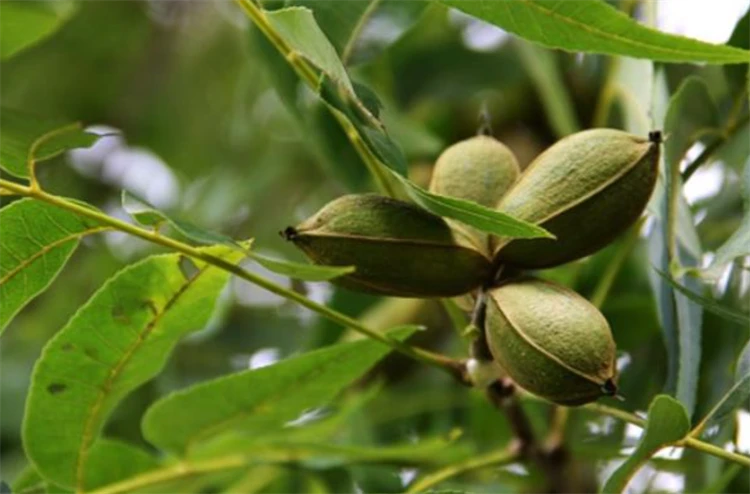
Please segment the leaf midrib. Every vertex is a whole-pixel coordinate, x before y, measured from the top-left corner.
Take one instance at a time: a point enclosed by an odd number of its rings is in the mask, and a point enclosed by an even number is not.
[[[244,418],[253,412],[267,405],[288,392],[288,388],[272,391],[250,406],[242,408],[223,420],[201,428],[190,436],[184,443],[184,451],[189,451],[197,441],[204,437],[212,431],[224,429],[227,425],[240,420]],[[320,365],[298,376],[293,382],[305,381],[312,376],[324,371],[332,364],[338,364],[345,357],[349,356],[355,348],[351,348],[334,359],[329,359],[325,361]]]
[[[42,247],[30,257],[23,259],[20,263],[5,274],[0,280],[0,286],[1,286],[35,261],[40,257],[54,249],[69,241],[91,234],[113,229],[107,225],[106,227],[96,227],[68,235]]]
[[[670,35],[682,40],[697,43],[695,48],[687,51],[682,49],[665,47],[635,40],[597,29],[592,26],[561,14],[556,11],[546,8],[531,0],[519,0],[546,15],[556,18],[565,23],[587,32],[595,36],[621,42],[626,45],[631,45],[637,47],[645,48],[669,54],[676,54],[684,56],[694,56],[698,53],[709,58],[713,56],[715,60],[723,57],[709,51],[709,48],[704,47],[702,42],[690,38],[674,35]],[[733,53],[736,51],[745,54],[745,58],[750,60],[750,56],[744,50],[734,49],[730,47],[719,45],[711,45],[711,50],[720,49],[730,49]],[[639,24],[639,27],[652,31],[647,27]],[[725,58],[733,60],[736,58],[726,55]],[[545,43],[548,43],[545,38]]]
[[[148,336],[162,318],[196,280],[209,269],[210,265],[206,264],[180,287],[165,304],[161,310],[155,312],[151,320],[139,334],[136,340],[114,366],[106,380],[101,386],[95,402],[92,406],[85,424],[80,445],[78,449],[76,463],[76,483],[78,491],[83,491],[84,487],[86,459],[90,451],[90,446],[94,439],[94,431],[96,422],[100,415],[104,401],[112,390],[113,383],[117,380],[124,368],[136,352],[145,342]]]

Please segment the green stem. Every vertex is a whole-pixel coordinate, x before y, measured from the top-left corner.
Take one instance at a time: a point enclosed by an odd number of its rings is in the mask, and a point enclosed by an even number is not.
[[[141,474],[113,484],[108,485],[92,492],[92,494],[119,494],[127,492],[137,491],[169,481],[182,479],[197,475],[247,467],[256,457],[236,454],[204,461],[186,461]],[[511,443],[507,448],[482,455],[451,465],[425,476],[411,485],[406,493],[414,493],[426,490],[450,478],[479,469],[510,464],[522,460],[522,453],[518,443]],[[750,467],[750,457],[730,452],[696,439],[688,438],[674,445],[689,447],[745,466]],[[612,416],[644,428],[647,421],[627,412],[611,407],[594,403],[585,405],[586,409]],[[265,453],[270,462],[287,462],[293,460],[299,452],[287,452],[270,449]],[[363,456],[362,461],[372,460]]]
[[[413,483],[406,492],[408,494],[420,492],[427,490],[448,479],[472,471],[489,467],[495,467],[510,464],[520,460],[521,456],[519,448],[512,445],[500,451],[495,451],[466,460],[443,468],[425,476]]]
[[[693,162],[688,165],[682,174],[683,182],[686,182],[700,166],[701,166],[728,140],[741,128],[750,120],[750,115],[746,115],[744,118],[732,121],[721,134],[719,137],[709,144]]]
[[[690,437],[688,437],[674,444],[674,446],[683,447],[687,447],[748,467],[750,467],[750,457],[729,451],[709,443]],[[625,411],[612,407],[596,403],[584,404],[584,408],[600,413],[611,416],[640,427],[645,428],[647,421],[644,419]]]
[[[598,403],[590,403],[583,406],[583,408],[614,417],[629,423],[640,426],[642,428],[646,426],[647,420],[623,410]]]
[[[308,63],[306,59],[287,43],[285,39],[277,32],[269,21],[264,11],[249,0],[234,0],[247,15],[253,23],[277,49],[292,68],[298,75],[313,91],[318,92],[319,76],[315,69]],[[346,135],[375,180],[380,190],[391,197],[397,197],[398,193],[394,186],[393,182],[384,170],[385,167],[364,142],[356,128],[346,117],[339,112],[331,109],[333,115],[342,127]]]
[[[107,485],[91,492],[91,494],[115,494],[140,491],[147,487],[157,485],[165,482],[187,478],[191,476],[241,468],[246,466],[248,462],[244,455],[238,454],[211,460],[192,462],[181,462],[171,466],[144,473],[119,482]]]
[[[457,378],[462,378],[463,364],[448,357],[415,347],[388,337],[363,325],[356,320],[327,307],[312,301],[300,294],[266,279],[259,275],[246,270],[237,265],[192,246],[162,235],[156,231],[148,230],[107,215],[99,211],[37,189],[6,180],[0,178],[0,188],[10,191],[19,195],[33,198],[92,219],[121,231],[184,254],[222,269],[278,295],[293,301],[337,323],[350,328],[370,338],[381,342],[409,357],[427,364],[441,368]]]

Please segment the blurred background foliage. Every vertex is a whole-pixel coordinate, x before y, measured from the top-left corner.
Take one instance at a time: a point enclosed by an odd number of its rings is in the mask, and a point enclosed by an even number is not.
[[[82,199],[122,218],[118,195],[122,187],[196,224],[240,238],[254,237],[257,249],[278,257],[303,260],[278,234],[345,192],[374,190],[366,169],[333,118],[231,2],[87,1],[71,5],[64,24],[43,41],[2,62],[0,89],[2,105],[45,116],[81,121],[107,136],[90,149],[70,152],[39,168],[40,182],[56,194]],[[528,55],[530,45],[491,26],[433,3],[385,1],[359,29],[356,43],[347,43],[352,29],[337,19],[347,9],[362,9],[361,2],[298,2],[315,10],[316,18],[347,64],[353,80],[378,94],[386,127],[407,155],[411,179],[426,186],[433,161],[445,146],[476,133],[482,115],[489,115],[493,134],[515,152],[523,167],[560,136],[560,128],[540,92],[540,81],[552,81],[569,99],[573,119],[562,126],[591,127],[613,61],[610,57],[539,50],[541,59]],[[199,381],[271,362],[352,337],[334,324],[247,283],[231,283],[209,327],[178,345],[164,373],[128,397],[108,423],[105,434],[148,447],[140,433],[142,411],[159,396]],[[392,355],[359,388],[382,387],[351,415],[337,434],[365,445],[382,445],[462,432],[454,444],[470,453],[492,450],[507,442],[511,434],[503,417],[479,394],[460,387],[437,372]],[[115,232],[88,238],[51,288],[20,313],[0,342],[2,477],[12,480],[24,465],[19,430],[31,369],[44,344],[106,279],[127,263],[153,253],[156,247]],[[620,354],[621,390],[629,410],[643,410],[665,384],[667,357],[649,281],[647,242],[640,240],[620,269],[602,309],[614,331]],[[743,214],[739,173],[749,154],[746,129],[702,166],[685,188],[704,252],[709,256],[738,227]],[[457,356],[465,356],[465,342],[455,335],[450,319],[435,301],[385,299],[336,289],[327,283],[297,283],[264,271],[264,275],[381,329],[412,321],[429,326],[414,342]],[[399,492],[416,471],[396,466],[364,466],[309,469],[289,464],[256,472],[257,492]],[[592,490],[637,438],[637,428],[581,410],[573,412],[567,431],[581,490]],[[702,416],[731,385],[736,357],[750,330],[705,312],[703,322],[703,356],[696,416]],[[660,458],[632,484],[636,491],[692,491],[722,481],[726,466],[719,460],[686,450],[681,461]],[[670,93],[691,74],[706,82],[723,122],[743,89],[722,66],[664,65]],[[482,470],[446,484],[475,492],[535,490],[537,475],[519,466]],[[593,257],[542,273],[590,296],[621,246],[618,242]],[[748,269],[741,258],[723,272],[714,294],[724,304],[742,308],[748,297]],[[538,403],[525,404],[539,432],[547,429],[550,406]],[[750,476],[733,474],[719,489],[731,492],[750,492]],[[626,110],[619,99],[601,125],[623,128]],[[714,432],[720,443],[738,440],[738,423],[730,421]],[[743,449],[750,449],[750,415],[745,414]],[[210,483],[199,488],[208,493],[217,488]],[[268,10],[286,3],[268,1]],[[229,481],[216,477],[216,486]]]

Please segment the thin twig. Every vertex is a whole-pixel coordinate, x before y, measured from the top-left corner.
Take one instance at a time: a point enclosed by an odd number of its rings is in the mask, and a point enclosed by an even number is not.
[[[264,11],[249,0],[234,0],[266,38],[271,42],[301,79],[316,93],[319,89],[320,78],[316,70],[304,57],[288,44],[284,38],[278,33],[268,19]],[[347,137],[375,180],[381,191],[392,197],[397,197],[398,193],[391,179],[385,170],[386,166],[374,154],[365,143],[354,125],[341,113],[332,110],[332,114],[342,127]]]
[[[521,459],[518,447],[514,442],[506,448],[501,450],[488,453],[448,466],[429,474],[414,482],[405,493],[410,494],[425,491],[451,478],[473,471],[490,467],[497,467],[513,463]]]
[[[118,230],[168,248],[222,269],[278,295],[293,301],[337,323],[350,328],[370,338],[385,344],[411,358],[442,369],[462,381],[465,377],[464,364],[449,357],[418,348],[388,337],[372,329],[366,327],[359,322],[324,305],[318,304],[299,293],[279,285],[241,267],[190,245],[162,235],[156,231],[148,230],[107,215],[97,210],[48,193],[40,189],[36,189],[0,178],[0,188],[13,192],[18,195],[36,199],[110,226]]]
[[[526,454],[536,446],[536,439],[531,424],[516,395],[516,388],[510,379],[504,378],[496,381],[486,390],[487,396],[490,402],[505,413],[514,434],[514,438],[518,441],[520,450],[522,453]]]
[[[684,183],[697,171],[699,167],[706,163],[715,152],[724,144],[741,128],[750,120],[750,114],[730,125],[721,135],[708,145],[705,148],[697,158],[691,163],[686,168],[682,173],[682,179]]]
[[[750,457],[745,455],[740,454],[725,450],[719,447],[695,438],[688,437],[675,444],[677,446],[689,447],[745,466],[750,468]],[[631,413],[609,406],[597,403],[590,403],[583,406],[583,408],[614,417],[629,423],[645,428],[647,422],[646,420]]]

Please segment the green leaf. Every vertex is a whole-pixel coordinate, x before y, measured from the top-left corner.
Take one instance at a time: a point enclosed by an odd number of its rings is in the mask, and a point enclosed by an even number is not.
[[[70,1],[40,2],[21,1],[3,1],[0,5],[0,59],[5,60],[26,48],[38,43],[51,35],[71,17],[78,10],[78,3]]]
[[[719,476],[717,472],[713,474],[717,476],[712,482],[704,487],[700,492],[704,494],[708,494],[720,492],[729,492],[729,486],[736,477],[741,473],[745,471],[745,466],[738,463],[731,463],[724,468],[722,473]],[[705,462],[715,462],[716,459],[705,458]]]
[[[326,281],[353,272],[355,267],[321,266],[273,259],[254,252],[250,252],[231,237],[205,230],[187,221],[176,218],[158,210],[147,202],[124,189],[121,196],[123,209],[142,225],[151,226],[158,226],[166,221],[184,236],[198,243],[208,245],[223,244],[239,250],[243,252],[270,271],[287,276],[307,281]]]
[[[516,238],[555,238],[552,234],[540,227],[470,201],[430,193],[402,176],[392,173],[404,185],[407,193],[417,204],[438,215],[451,218],[486,232],[501,236]]]
[[[271,84],[282,102],[299,126],[299,133],[310,151],[314,153],[314,159],[324,167],[329,177],[342,181],[347,190],[358,191],[366,190],[369,178],[367,169],[363,166],[359,157],[324,101],[307,98],[299,98],[300,81],[297,75],[277,49],[258,30],[251,30],[249,33],[252,44],[266,67]]]
[[[325,34],[336,51],[342,56],[351,49],[346,46],[356,41],[357,32],[374,13],[378,6],[379,0],[348,1],[344,2],[336,0],[295,0],[291,3],[297,6],[307,8],[313,12],[316,23]]]
[[[746,161],[744,170],[742,172],[742,197],[746,214],[747,213],[750,213],[750,156],[748,156]]]
[[[38,492],[45,492],[46,490],[43,485],[45,481],[38,473],[34,467],[29,464],[17,475],[12,483],[11,492],[19,492],[23,491]]]
[[[319,86],[319,93],[325,102],[344,114],[355,126],[360,136],[380,160],[403,175],[406,175],[406,162],[401,150],[387,135],[382,125],[358,97],[341,60],[335,50],[318,25],[309,9],[301,7],[291,7],[284,9],[266,13],[271,24],[292,48],[311,62],[323,73]]]
[[[699,294],[692,290],[687,288],[661,270],[655,269],[656,272],[673,288],[695,303],[701,306],[710,312],[730,321],[735,322],[745,327],[750,326],[750,316],[731,308],[721,305],[715,301]]]
[[[381,112],[381,117],[390,134],[398,136],[400,146],[407,157],[412,158],[417,157],[419,158],[437,156],[446,146],[443,139],[429,128],[426,122],[421,122],[417,118],[388,107]]]
[[[80,124],[62,122],[56,119],[43,119],[15,110],[7,108],[0,108],[0,138],[2,142],[0,149],[0,167],[11,174],[21,178],[30,178],[29,163],[38,162],[50,159],[68,150],[93,145],[101,136],[83,131]]]
[[[158,210],[146,201],[138,197],[126,190],[123,190],[121,195],[122,207],[131,217],[141,224],[147,226],[157,226],[163,223],[168,223],[181,234],[187,238],[199,244],[208,245],[223,244],[244,252],[245,248],[236,241],[230,237],[222,234],[205,230],[188,221],[177,218]]]
[[[747,50],[750,46],[750,7],[741,19],[737,22],[730,38],[727,42],[727,45]],[[729,83],[736,93],[740,93],[745,89],[748,82],[748,64],[734,65],[725,66],[724,70]]]
[[[85,479],[83,484],[86,490],[90,490],[129,478],[138,474],[157,468],[159,464],[156,458],[147,452],[133,445],[117,440],[105,438],[99,438],[91,449],[86,467]]]
[[[317,23],[335,48],[344,63],[361,63],[373,57],[398,39],[411,25],[429,4],[425,1],[377,0],[342,1],[338,0],[294,0],[292,4],[307,7],[312,10]],[[370,39],[362,36],[374,18],[387,21],[389,26],[387,40],[380,36]]]
[[[392,170],[403,176],[407,175],[407,162],[400,147],[388,136],[383,125],[356,95],[335,80],[324,76],[320,83],[319,94],[334,112],[338,111],[351,122],[364,142],[380,161]]]
[[[466,456],[467,452],[464,448],[451,448],[452,439],[434,438],[423,439],[416,443],[370,446],[339,444],[331,442],[313,441],[303,442],[284,440],[258,440],[241,434],[227,433],[208,447],[200,450],[199,454],[190,456],[198,459],[215,457],[239,452],[249,459],[255,458],[267,462],[281,462],[296,461],[309,468],[326,469],[353,463],[394,463],[410,465],[431,465],[447,463]]]
[[[653,116],[649,119],[649,109],[655,105],[652,101],[653,95],[654,67],[650,61],[633,59],[628,57],[623,57],[617,60],[615,69],[616,73],[613,83],[623,111],[623,129],[635,135],[646,135],[655,128],[651,121],[661,122],[662,120]]]
[[[712,271],[720,269],[724,267],[736,258],[750,255],[750,211],[748,211],[742,219],[739,227],[716,252],[716,257],[711,261],[711,265],[708,269]]]
[[[716,272],[730,262],[739,257],[750,255],[750,158],[748,158],[743,172],[742,182],[745,204],[745,210],[744,217],[738,228],[730,237],[716,252],[716,254],[708,270],[711,272]]]
[[[573,51],[619,55],[669,62],[704,62],[720,64],[750,62],[750,51],[728,46],[711,44],[688,38],[664,33],[644,26],[601,0],[579,0],[575,2],[564,0],[528,0],[506,1],[480,0],[440,0],[445,4],[498,26],[519,36],[547,47]]]
[[[229,432],[257,437],[277,431],[286,423],[296,418],[306,410],[324,405],[389,352],[390,348],[376,341],[362,340],[355,342],[327,347],[256,370],[250,370],[200,384],[173,394],[159,401],[148,410],[143,421],[143,434],[153,445],[178,454],[184,454],[200,443],[208,441],[221,434]],[[392,337],[403,340],[416,330],[413,326],[391,333]]]
[[[693,268],[699,264],[702,252],[691,213],[682,193],[682,182],[672,183],[671,170],[677,167],[690,146],[700,138],[706,130],[712,130],[716,125],[716,112],[704,83],[696,78],[687,78],[669,101],[665,116],[664,131],[668,137],[660,165],[660,180],[650,206],[655,213],[655,224],[649,240],[651,261],[658,271],[671,272],[670,262]],[[696,400],[701,357],[701,328],[703,316],[701,306],[680,292],[675,292],[672,286],[661,278],[650,273],[651,281],[657,300],[658,313],[667,347],[668,369],[667,390],[674,393],[691,414]],[[673,190],[677,196],[675,231],[677,240],[676,259],[669,260],[667,242],[672,238],[667,229],[671,206],[668,200]],[[700,290],[700,281],[692,278],[685,278],[682,282],[692,290]]]
[[[465,490],[459,489],[431,489],[427,491],[426,490],[425,494],[469,494],[469,492]]]
[[[642,466],[655,454],[661,449],[683,439],[690,430],[690,422],[686,410],[679,402],[666,395],[658,395],[650,404],[646,428],[635,450],[619,468],[611,475],[602,488],[601,492],[608,493],[623,493],[629,481]]]
[[[664,128],[667,138],[664,144],[664,157],[668,170],[672,163],[679,163],[684,157],[689,148],[708,133],[715,131],[720,127],[717,109],[705,82],[697,77],[692,76],[685,79],[672,97],[665,117]]]
[[[86,219],[51,205],[31,199],[21,199],[10,204],[0,210],[0,297],[0,334],[17,313],[36,296],[46,289],[57,276],[78,245],[83,236],[109,229],[93,220]]]
[[[157,468],[159,464],[155,458],[141,449],[129,444],[111,439],[102,438],[92,447],[86,472],[84,484],[87,490],[94,489],[116,482],[127,479],[135,475]],[[21,494],[25,492],[32,493],[60,494],[73,492],[49,483],[43,478],[35,468],[29,465],[13,484],[13,492]]]
[[[23,439],[26,452],[45,478],[66,487],[82,488],[86,480],[87,463],[94,445],[109,415],[119,402],[134,389],[158,374],[180,337],[204,327],[211,315],[215,301],[230,275],[226,272],[198,261],[188,270],[184,263],[192,262],[177,253],[150,257],[122,270],[103,285],[46,346],[34,369],[23,425]],[[205,250],[230,262],[237,262],[243,255],[222,245]]]
[[[729,417],[735,410],[743,405],[750,397],[750,341],[742,351],[738,360],[735,380],[734,384],[729,390],[703,419],[699,425],[695,427],[691,435],[696,436],[712,425],[717,424]]]
[[[348,75],[335,49],[317,24],[311,10],[303,7],[290,7],[270,12],[266,12],[266,16],[271,25],[278,31],[291,48],[308,59],[330,77],[348,89],[353,94],[354,90]]]
[[[299,263],[283,260],[273,259],[251,251],[248,256],[252,259],[260,264],[267,269],[278,274],[307,281],[327,281],[343,275],[351,273],[355,271],[354,266],[322,266],[304,263]]]
[[[405,158],[400,148],[387,134],[382,124],[364,103],[359,98],[338,54],[316,22],[311,10],[301,7],[291,7],[266,13],[269,22],[294,52],[308,60],[321,72],[318,90],[321,97],[331,109],[334,114],[338,111],[355,126],[358,136],[379,160],[402,175],[406,175],[407,167]],[[289,81],[285,76],[282,94],[286,100],[297,96],[292,93]],[[277,76],[282,77],[287,72],[280,72]]]

